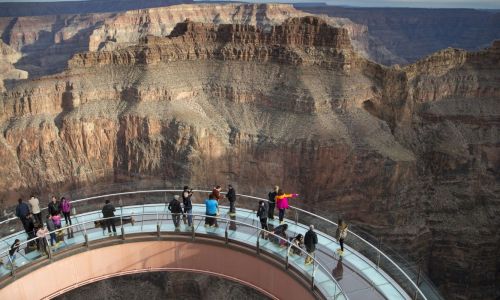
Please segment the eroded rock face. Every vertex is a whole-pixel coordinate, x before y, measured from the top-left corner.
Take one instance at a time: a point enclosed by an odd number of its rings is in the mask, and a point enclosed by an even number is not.
[[[311,14],[294,9],[292,5],[278,4],[185,4],[163,7],[135,10],[117,13],[101,13],[77,15],[65,15],[22,17],[11,18],[7,17],[0,18],[0,34],[3,40],[14,49],[25,56],[16,64],[17,68],[28,72],[31,77],[38,77],[43,75],[54,74],[63,70],[67,67],[67,61],[76,53],[88,51],[115,50],[137,44],[139,40],[149,35],[163,37],[169,35],[178,22],[182,22],[188,19],[194,22],[217,24],[241,24],[257,26],[263,30],[269,30],[273,26],[279,25],[290,17],[303,17]],[[324,19],[331,25],[345,28],[354,42],[353,46],[367,57],[377,57],[381,55],[391,56],[390,52],[380,44],[376,49],[371,46],[366,26],[356,24],[345,18],[328,18]]]
[[[59,300],[70,299],[153,299],[234,299],[257,300],[269,299],[268,297],[251,288],[235,282],[217,277],[203,274],[182,272],[149,272],[122,276],[111,278],[80,287],[55,298]]]
[[[268,62],[275,62],[296,65],[310,65],[314,64],[342,69],[351,68],[345,62],[345,54],[349,55],[352,50],[347,30],[342,28],[335,28],[328,25],[325,21],[312,17],[302,17],[304,18],[289,19],[279,26],[273,26],[268,32],[251,25],[242,25],[226,24],[218,25],[190,22],[179,23],[168,38],[163,38],[152,36],[145,37],[142,45],[112,52],[108,51],[92,52],[75,55],[69,63],[69,67],[88,67],[108,65],[125,65],[129,66],[141,64],[151,65],[163,62],[169,62],[191,60],[226,60]],[[315,53],[315,47],[329,48],[331,53],[323,51]]]
[[[370,44],[376,47],[378,43],[383,44],[392,55],[387,57],[376,57],[375,61],[388,64],[395,63],[413,63],[432,53],[448,47],[454,47],[472,51],[476,51],[488,46],[496,39],[500,39],[500,12],[496,10],[464,9],[433,9],[411,8],[376,8],[354,7],[339,7],[323,5],[317,6],[303,6],[296,4],[297,9],[316,14],[326,14],[332,17],[339,17],[348,18],[356,23],[366,25],[369,29],[369,36],[375,40]],[[401,61],[394,60],[393,57],[398,57]],[[380,50],[379,55],[384,53]]]
[[[449,49],[404,68],[387,68],[369,61],[357,54],[349,42],[346,29],[333,27],[319,18],[290,18],[281,25],[268,28],[244,24],[206,24],[189,21],[179,24],[168,37],[144,37],[138,45],[116,50],[78,54],[72,59],[66,72],[21,83],[4,94],[1,102],[3,134],[0,138],[2,190],[53,189],[63,183],[87,184],[101,180],[118,171],[151,175],[179,185],[208,186],[218,183],[233,182],[240,192],[263,195],[274,183],[303,195],[299,205],[329,217],[340,215],[415,258],[423,257],[426,268],[445,296],[455,298],[494,298],[499,277],[498,265],[500,192],[499,75],[500,63],[498,42],[488,49],[473,53]],[[2,205],[9,206],[16,200],[4,196]]]
[[[14,65],[21,57],[22,55],[4,43],[0,39],[0,92],[5,90],[4,84],[4,80],[12,80],[27,79],[27,71],[18,70]]]

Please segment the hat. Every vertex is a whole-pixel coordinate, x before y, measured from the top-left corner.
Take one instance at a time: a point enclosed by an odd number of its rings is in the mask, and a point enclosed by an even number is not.
[[[180,196],[178,195],[174,195],[174,199],[177,200],[181,199],[180,198]]]

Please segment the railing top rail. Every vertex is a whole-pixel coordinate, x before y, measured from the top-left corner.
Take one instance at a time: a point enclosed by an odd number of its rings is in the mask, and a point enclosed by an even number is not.
[[[352,231],[348,229],[348,232],[369,246],[375,251],[377,252],[386,259],[399,270],[418,292],[423,299],[426,300],[428,299],[418,286],[403,269],[386,254],[371,243],[357,234]],[[144,190],[124,192],[114,193],[83,198],[82,199],[72,200],[72,203],[77,203],[96,199],[126,195],[142,194],[147,193],[184,192],[182,189],[155,189],[153,190]],[[313,217],[338,227],[337,223],[336,223],[324,217],[294,206],[290,206],[291,209],[307,214]],[[269,202],[269,200],[264,198],[258,197],[242,194],[237,194],[237,196],[256,200]],[[14,220],[18,217],[14,217],[0,222],[0,226],[5,223]],[[210,190],[194,190],[193,188],[193,192],[209,193],[213,192]],[[47,209],[46,207],[42,209]]]

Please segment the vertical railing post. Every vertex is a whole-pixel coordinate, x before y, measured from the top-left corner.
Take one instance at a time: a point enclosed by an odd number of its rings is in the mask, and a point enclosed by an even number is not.
[[[156,226],[157,224],[157,237],[160,238],[160,227],[159,214],[157,210],[156,212],[157,222]],[[142,230],[141,231],[142,233]]]
[[[228,242],[228,227],[230,223],[228,222],[230,221],[226,221],[225,234],[225,243],[227,246]]]
[[[295,209],[295,223],[297,226],[298,222],[298,210]]]
[[[289,257],[290,253],[293,243],[289,243],[290,245],[288,247],[286,256],[285,265],[285,269],[288,269],[289,265]]]
[[[41,242],[43,241],[43,246],[47,249],[48,255],[48,259],[52,261],[52,249],[49,245],[47,241],[47,239],[45,235],[44,237],[40,238],[43,239]]]
[[[145,207],[143,203],[142,207],[141,222],[141,232],[143,231],[144,217],[144,213]]]
[[[81,224],[83,225],[84,233],[84,242],[87,249],[89,248],[89,244],[88,235],[87,235],[85,223]],[[103,224],[100,225],[103,226]]]
[[[260,254],[260,234],[257,235],[256,250],[256,252],[259,256]]]
[[[125,233],[123,225],[123,202],[121,198],[119,199],[120,207],[120,218],[121,234],[121,239],[124,240],[125,238]],[[114,218],[113,221],[114,223]]]
[[[417,275],[416,286],[417,286],[415,290],[414,300],[417,300],[418,298],[418,288],[421,275],[421,265],[422,265],[421,263],[423,259],[421,258],[418,263],[418,271]]]
[[[193,215],[192,218],[192,225],[191,229],[192,233],[192,239],[194,242],[195,238],[195,228],[194,224],[195,225],[194,223],[195,219]]]
[[[378,249],[377,254],[378,252],[377,259],[377,270],[380,266],[380,262],[381,256],[380,250],[381,252],[382,237],[379,237],[379,242]]]
[[[169,216],[168,211],[169,213],[167,203],[168,203],[167,192],[165,192],[163,196],[164,196],[164,202],[163,200],[164,206],[163,212],[165,213],[166,223],[168,223],[168,218]]]
[[[314,290],[315,284],[315,274],[316,270],[315,257],[313,257],[313,270],[311,280],[311,290]]]
[[[11,257],[10,254],[10,253],[7,254],[8,256],[11,267],[11,276],[14,276],[15,274],[15,269],[14,262]]]

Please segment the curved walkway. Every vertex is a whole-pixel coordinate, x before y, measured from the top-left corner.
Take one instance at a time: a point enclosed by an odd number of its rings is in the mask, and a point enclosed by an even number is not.
[[[391,277],[375,264],[357,251],[347,246],[344,257],[338,257],[335,250],[339,247],[334,238],[323,232],[317,230],[319,241],[318,250],[316,254],[317,266],[303,266],[304,256],[288,257],[290,264],[299,269],[305,274],[314,279],[315,283],[327,298],[344,297],[342,291],[348,299],[410,299],[409,295]],[[220,220],[225,225],[218,228],[205,228],[202,223],[202,219],[197,220],[195,227],[195,233],[223,237],[227,235],[227,239],[260,246],[263,250],[286,259],[288,251],[260,238],[258,232],[259,222],[253,210],[237,208],[236,220]],[[136,225],[124,224],[123,228],[125,233],[142,232],[154,232],[158,231],[157,222],[162,233],[175,230],[171,220],[166,212],[165,204],[156,204],[125,206],[116,211],[124,216],[136,215]],[[95,229],[92,222],[102,217],[99,211],[94,211],[74,216],[74,222],[90,222],[78,229],[80,234],[75,234],[74,238],[66,240],[64,246],[69,246],[85,242],[84,231],[90,241],[108,237],[99,229]],[[308,226],[296,221],[303,218],[295,214],[295,220],[286,219],[289,226],[289,236],[293,236],[298,233],[304,234]],[[36,251],[23,254],[16,262],[21,266],[37,260],[41,255]],[[0,243],[0,249],[4,248],[11,244],[16,237],[25,236],[25,233],[16,233],[2,239]],[[201,215],[204,213],[204,206],[194,205],[193,213]],[[81,199],[82,202],[97,198],[102,202],[103,197],[110,198],[114,196],[107,195]],[[171,190],[163,190],[161,191],[142,191],[138,193],[179,192]],[[6,276],[10,271],[5,266],[0,269],[0,274]],[[227,217],[227,207],[221,207],[222,217]],[[254,208],[256,201],[261,198],[246,196],[252,200]],[[135,193],[120,193],[120,198]],[[191,233],[189,229],[182,226],[181,231]],[[270,221],[271,225],[277,225],[277,221]],[[334,282],[338,281],[338,287]],[[4,253],[4,263],[6,258]]]
[[[234,247],[228,247],[223,243],[183,240],[146,241],[139,236],[136,241],[128,241],[117,244],[105,245],[86,251],[81,251],[56,260],[37,269],[29,270],[29,274],[21,277],[5,287],[0,292],[0,299],[29,299],[52,298],[77,287],[107,278],[126,274],[157,271],[182,271],[207,273],[239,282],[255,289],[273,299],[295,299],[314,300],[315,296],[307,284],[297,281],[281,266],[260,258],[251,251]]]

